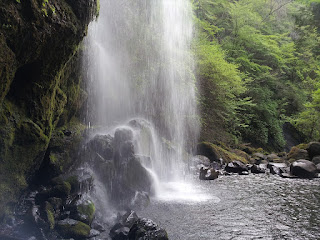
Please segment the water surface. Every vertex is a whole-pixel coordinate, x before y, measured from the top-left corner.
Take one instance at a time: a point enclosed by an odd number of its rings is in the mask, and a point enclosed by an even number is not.
[[[235,239],[239,240],[258,239],[320,239],[320,179],[309,180],[297,179],[285,179],[275,176],[257,175],[241,176],[236,175],[232,176],[223,176],[213,181],[205,181],[195,180],[195,187],[171,183],[171,195],[169,188],[165,194],[157,199],[153,199],[150,206],[138,215],[153,219],[167,230],[170,239],[175,240],[181,239],[186,240],[211,239]]]

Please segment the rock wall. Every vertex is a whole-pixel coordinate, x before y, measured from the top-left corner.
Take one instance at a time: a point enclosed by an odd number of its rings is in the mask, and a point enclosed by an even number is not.
[[[81,88],[80,63],[80,43],[86,33],[88,24],[98,12],[98,0],[1,0],[0,5],[0,221],[12,208],[19,195],[28,185],[34,174],[39,168],[43,160],[53,134],[57,127],[62,127],[70,123],[81,106],[81,100],[85,99],[85,93]]]

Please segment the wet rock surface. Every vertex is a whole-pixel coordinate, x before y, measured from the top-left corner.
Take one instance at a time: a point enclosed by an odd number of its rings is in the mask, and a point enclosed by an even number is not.
[[[135,212],[130,211],[121,216],[118,219],[118,223],[116,223],[110,231],[110,237],[114,240],[139,240],[137,239],[146,240],[168,240],[167,232],[162,228],[159,227],[156,223],[149,219],[143,218],[139,218]]]
[[[313,162],[306,160],[301,159],[296,161],[291,164],[290,169],[291,174],[302,178],[313,178],[317,176],[317,168],[315,164]]]

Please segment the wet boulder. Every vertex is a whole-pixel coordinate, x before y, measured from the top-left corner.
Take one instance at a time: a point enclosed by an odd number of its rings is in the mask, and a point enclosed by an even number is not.
[[[112,240],[124,240],[129,239],[128,237],[130,230],[130,229],[139,218],[138,218],[137,214],[133,211],[128,211],[123,214],[118,214],[117,221],[115,222],[117,222],[111,229],[109,234]]]
[[[131,204],[132,209],[137,210],[142,210],[146,208],[150,203],[150,198],[147,192],[143,192],[137,191],[135,194],[134,198],[132,199]]]
[[[311,159],[315,156],[316,156],[320,155],[320,142],[313,142],[309,143],[309,144],[307,148],[307,151],[310,159]]]
[[[267,168],[269,169],[271,174],[278,175],[280,176],[281,172],[280,168],[279,167],[272,164],[267,164]]]
[[[228,163],[225,168],[225,171],[232,173],[239,173],[244,171],[248,171],[248,167],[243,163],[239,161],[233,161],[229,163]]]
[[[214,170],[216,169],[210,168],[201,167],[200,170],[199,179],[202,180],[213,180],[217,179],[219,175],[219,171]]]
[[[258,165],[254,164],[251,168],[250,170],[252,171],[250,172],[256,174],[265,173],[265,169],[262,168]]]
[[[117,204],[130,205],[132,200],[134,198],[137,191],[141,192],[145,192],[149,194],[154,194],[153,184],[153,180],[152,176],[149,172],[141,163],[138,159],[134,158],[129,158],[126,163],[122,165],[118,168],[116,173],[112,180],[111,197],[113,201]],[[121,202],[118,200],[121,199]]]
[[[319,162],[316,166],[318,173],[320,173],[320,164]]]
[[[312,162],[307,160],[301,159],[296,161],[291,164],[290,169],[291,174],[292,174],[301,178],[312,178],[316,177],[317,173],[317,169],[316,165]]]
[[[133,131],[129,128],[117,128],[114,135],[114,139],[113,144],[115,152],[114,156],[114,160],[122,162],[124,157],[126,159],[134,156],[133,136]]]
[[[89,152],[94,152],[98,154],[104,158],[104,159],[108,160],[112,159],[113,155],[113,148],[112,144],[113,140],[112,136],[108,135],[103,135],[97,134],[93,139],[89,141],[87,145]]]
[[[73,219],[80,221],[89,225],[91,224],[94,217],[95,211],[95,207],[92,201],[88,200],[84,200],[80,199],[81,200],[76,201],[74,205],[70,207],[70,217]]]
[[[166,230],[160,227],[150,219],[143,218],[137,220],[130,229],[128,236],[128,239],[133,240],[143,239],[154,240],[168,240],[168,236]]]
[[[201,155],[197,155],[193,157],[192,160],[193,165],[199,167],[198,169],[200,169],[202,167],[210,167],[211,165],[210,159],[208,157]]]
[[[84,239],[88,238],[90,235],[90,230],[91,230],[90,226],[80,221],[79,221],[72,219],[68,218],[57,222],[56,228],[58,232],[61,236],[65,238]]]

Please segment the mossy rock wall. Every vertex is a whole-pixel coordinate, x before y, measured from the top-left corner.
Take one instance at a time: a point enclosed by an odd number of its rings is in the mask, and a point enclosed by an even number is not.
[[[97,0],[92,0],[1,0],[0,5],[0,150],[0,221],[14,204],[22,190],[26,188],[30,179],[39,168],[43,160],[53,134],[57,127],[61,128],[69,123],[72,118],[77,114],[85,95],[81,88],[80,63],[80,57],[79,45],[86,33],[88,24],[93,18],[97,11]]]

